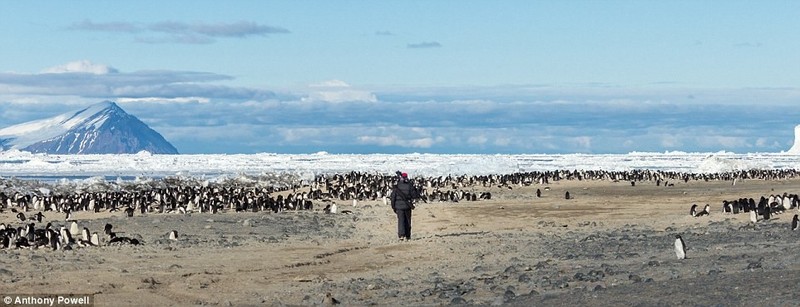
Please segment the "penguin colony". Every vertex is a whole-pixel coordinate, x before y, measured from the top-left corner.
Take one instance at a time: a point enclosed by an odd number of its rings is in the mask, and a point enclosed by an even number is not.
[[[170,213],[216,213],[228,211],[247,212],[271,211],[276,213],[287,210],[313,210],[315,201],[326,202],[324,213],[338,213],[335,201],[352,201],[354,205],[361,201],[382,199],[385,205],[397,178],[393,175],[351,172],[342,174],[318,174],[311,182],[286,184],[269,187],[248,186],[244,184],[186,184],[170,178],[163,179],[160,187],[139,187],[127,190],[91,192],[43,193],[39,190],[23,192],[0,192],[0,212],[9,209],[15,214],[22,226],[0,225],[1,248],[50,246],[55,249],[67,249],[73,246],[87,247],[100,245],[99,236],[85,228],[80,229],[70,214],[77,211],[99,212],[103,211],[120,212],[129,217],[139,214]],[[651,181],[659,186],[670,187],[681,181],[734,181],[740,179],[770,180],[794,178],[800,175],[799,170],[751,170],[710,174],[700,174],[653,170],[609,171],[570,170],[513,173],[509,174],[420,177],[413,180],[425,202],[454,202],[491,200],[491,193],[477,190],[492,188],[511,189],[524,186],[544,185],[563,180],[594,180],[631,182],[631,186],[636,186],[635,182]],[[757,205],[753,199],[742,199],[723,202],[723,213],[755,212],[764,219],[792,208],[799,208],[798,195],[763,196]],[[107,224],[104,234],[106,244],[142,244],[137,239],[117,236]],[[37,228],[36,223],[42,223],[45,214],[64,214],[65,226],[55,227],[49,222],[44,228]],[[710,206],[706,205],[700,212],[694,204],[690,214],[698,218],[710,214]],[[166,235],[172,240],[178,240],[177,231]],[[541,191],[537,188],[537,197],[541,197]],[[567,193],[565,199],[573,198]],[[30,212],[38,212],[29,216]]]
[[[742,198],[734,200],[724,200],[722,204],[722,212],[726,214],[734,214],[745,213],[750,215],[751,222],[755,223],[759,221],[768,220],[774,215],[778,215],[793,209],[800,209],[800,197],[796,194],[791,194],[786,193],[779,195],[761,196],[758,202],[752,198]]]
[[[101,241],[97,232],[91,232],[88,228],[84,227],[80,230],[77,221],[65,221],[71,225],[68,229],[65,225],[56,228],[50,221],[43,228],[37,228],[34,222],[28,223],[16,228],[12,226],[0,223],[0,248],[6,249],[13,248],[29,248],[33,249],[48,248],[54,250],[71,250],[75,247],[85,248],[106,245],[139,245],[141,242],[134,238],[118,236],[116,232],[112,231],[113,227],[111,224],[105,224],[104,233],[105,240]],[[170,239],[174,235],[170,233]]]

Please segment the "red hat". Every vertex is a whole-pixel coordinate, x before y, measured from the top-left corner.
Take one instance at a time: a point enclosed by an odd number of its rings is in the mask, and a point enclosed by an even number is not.
[[[401,175],[403,178],[407,178],[408,176],[408,174],[404,172],[404,173],[401,174]]]

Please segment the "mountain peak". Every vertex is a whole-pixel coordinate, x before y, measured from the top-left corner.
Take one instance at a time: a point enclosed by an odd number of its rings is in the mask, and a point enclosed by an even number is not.
[[[12,149],[58,154],[125,153],[134,153],[144,150],[152,153],[169,154],[176,154],[177,150],[159,134],[135,117],[127,113],[114,102],[110,101],[104,101],[73,112],[69,112],[46,119],[32,121],[0,129],[0,146],[3,150]]]

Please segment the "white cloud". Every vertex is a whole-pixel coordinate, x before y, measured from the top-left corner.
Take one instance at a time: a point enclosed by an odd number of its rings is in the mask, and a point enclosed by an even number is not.
[[[311,84],[308,86],[311,91],[302,100],[307,102],[322,101],[335,103],[348,102],[377,102],[378,100],[376,95],[369,91],[354,89],[347,83],[340,80],[334,79]]]
[[[99,64],[94,63],[88,60],[82,60],[70,62],[65,64],[52,67],[43,70],[43,73],[88,73],[98,75],[103,75],[111,73],[116,73],[119,71],[114,68],[107,65]]]
[[[184,104],[193,103],[198,103],[205,104],[210,102],[210,99],[203,97],[183,97],[173,98],[153,97],[149,97],[133,98],[119,97],[121,98],[116,98],[116,102],[124,104],[129,103],[158,103],[162,104],[169,103],[167,104],[178,103]]]
[[[592,137],[586,136],[580,136],[572,138],[574,139],[571,140],[578,146],[585,149],[591,149],[592,143]]]
[[[404,138],[397,135],[389,135],[387,136],[362,136],[358,137],[358,141],[363,144],[372,144],[380,146],[395,146],[417,148],[429,148],[438,143],[444,141],[444,138],[440,137],[435,138],[431,137],[413,138]]]
[[[135,41],[141,43],[155,44],[164,43],[197,44],[208,44],[216,42],[215,38],[243,38],[253,36],[265,36],[273,34],[280,34],[291,33],[288,29],[280,27],[264,25],[249,21],[242,21],[230,23],[189,23],[173,21],[165,21],[148,24],[143,24],[127,22],[94,22],[88,19],[81,22],[75,22],[66,29],[81,31],[104,32],[132,35],[136,34]]]
[[[487,143],[488,139],[486,136],[482,135],[479,135],[475,136],[471,136],[467,139],[467,143],[473,145],[483,145]]]
[[[138,98],[173,98],[194,97],[232,99],[251,99],[266,100],[276,96],[273,92],[265,90],[209,84],[211,82],[233,80],[232,76],[203,72],[157,70],[129,72],[121,72],[108,65],[97,64],[85,60],[72,62],[45,69],[43,73],[0,73],[0,96],[19,95],[72,96],[97,99]]]
[[[367,91],[351,90],[339,90],[337,91],[320,91],[311,93],[306,97],[302,99],[305,101],[323,101],[335,103],[348,102],[354,102],[358,101],[365,102],[377,102],[377,98],[375,94]]]
[[[335,79],[331,80],[328,80],[316,83],[313,83],[309,85],[309,87],[316,88],[347,88],[351,87],[349,84],[343,81]]]
[[[678,137],[674,135],[665,135],[661,136],[661,146],[662,146],[669,149],[673,149],[682,147],[682,143]]]
[[[502,137],[504,138],[499,138],[495,139],[494,144],[494,145],[504,147],[511,145],[512,140],[509,138]]]

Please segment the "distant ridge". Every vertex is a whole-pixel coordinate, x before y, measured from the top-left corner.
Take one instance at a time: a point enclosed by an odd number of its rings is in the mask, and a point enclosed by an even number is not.
[[[116,154],[137,153],[141,151],[147,151],[154,154],[178,154],[177,149],[159,134],[137,118],[127,113],[115,103],[110,101],[105,101],[77,111],[66,113],[49,118],[27,122],[0,129],[0,147],[4,150],[15,149],[37,153],[62,154]]]

